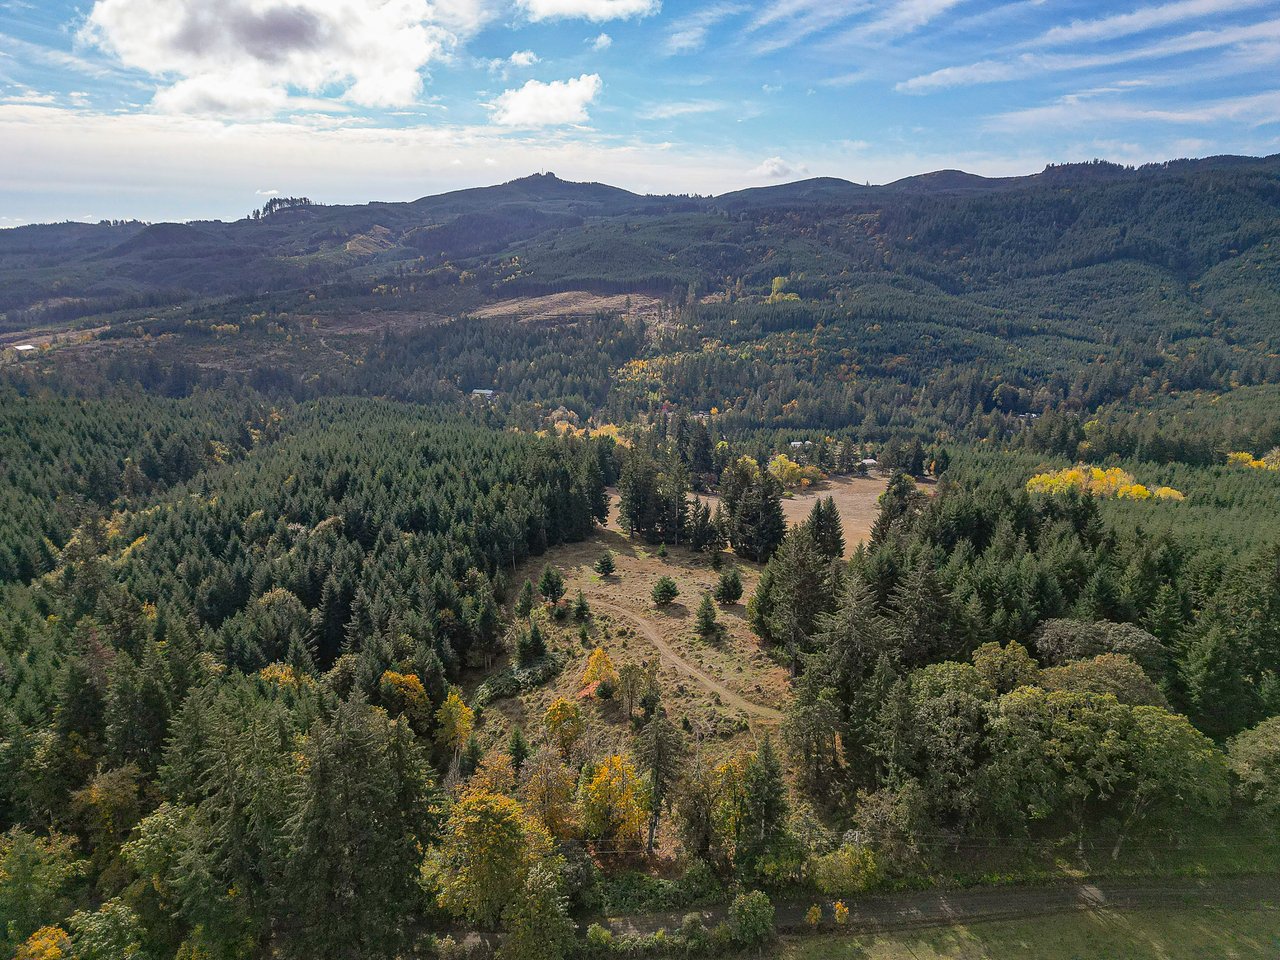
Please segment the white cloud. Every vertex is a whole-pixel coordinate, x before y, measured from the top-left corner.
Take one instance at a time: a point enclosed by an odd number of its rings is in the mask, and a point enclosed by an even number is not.
[[[587,108],[603,87],[598,74],[584,74],[577,78],[547,83],[530,79],[522,87],[505,91],[487,106],[492,112],[492,121],[499,126],[529,128],[555,125],[585,123],[588,119]]]
[[[157,92],[154,107],[170,112],[263,115],[294,106],[291,96],[298,91],[316,94],[338,88],[342,100],[365,106],[401,106],[413,103],[421,92],[423,67],[444,57],[490,16],[484,0],[224,0],[96,0],[81,36],[117,57],[124,65],[173,83]]]
[[[864,31],[871,35],[899,35],[911,32],[926,24],[965,0],[900,0],[895,3],[882,15],[865,26]]]
[[[712,27],[744,10],[740,4],[732,2],[722,2],[706,7],[678,20],[673,23],[663,45],[663,51],[668,55],[677,55],[695,52],[704,46]]]
[[[770,179],[783,179],[808,173],[807,168],[802,165],[794,165],[779,156],[774,156],[766,159],[759,165],[750,171],[750,176],[763,177]]]
[[[488,62],[488,68],[490,72],[505,77],[509,75],[512,69],[526,68],[541,62],[539,57],[532,50],[514,51],[509,57],[502,59],[493,59]]]
[[[1029,66],[1035,61],[1029,56],[1020,61],[1005,61],[985,60],[970,64],[942,68],[898,83],[895,88],[899,91],[915,93],[938,89],[1000,81],[1011,79],[1026,71],[1019,70],[1020,65]]]
[[[1091,20],[1076,20],[1067,25],[1054,27],[1031,41],[1031,45],[1057,45],[1104,40],[1159,28],[1190,19],[1233,13],[1245,8],[1267,4],[1273,0],[1179,0],[1172,3],[1141,8],[1132,11]]]
[[[1005,132],[1020,132],[1032,129],[1061,129],[1071,127],[1089,127],[1108,122],[1134,123],[1149,122],[1168,124],[1200,124],[1230,122],[1258,125],[1280,122],[1280,90],[1244,96],[1190,103],[1184,102],[1175,107],[1158,107],[1130,102],[1096,98],[1082,94],[1069,95],[1047,105],[1009,112],[988,118],[984,126],[990,130]]]
[[[585,19],[597,22],[647,16],[660,10],[660,0],[518,0],[530,19],[537,21],[552,19],[566,19],[570,18]]]
[[[834,88],[842,88],[856,85],[868,79],[871,74],[866,70],[855,70],[822,79],[818,81],[819,86]]]
[[[58,99],[54,94],[39,91],[20,85],[11,93],[0,94],[0,101],[17,104],[56,104]]]
[[[864,0],[848,0],[848,2],[834,3],[829,0],[782,0],[769,4],[760,11],[748,27],[748,32],[758,32],[767,27],[753,43],[754,50],[762,55],[790,47],[869,8],[870,4]]]
[[[1246,48],[1251,44],[1280,38],[1280,19],[1215,30],[1200,30],[1141,46],[1095,54],[1023,54],[1010,60],[986,60],[975,63],[944,68],[900,82],[895,87],[898,91],[918,93],[937,89],[1024,78],[1036,73],[1067,71],[1119,65],[1144,60],[1153,60],[1226,47]]]
[[[602,32],[590,41],[593,49],[597,51],[602,51],[607,49],[611,46],[613,42],[612,38],[609,34]]]
[[[725,109],[727,105],[723,102],[714,100],[692,100],[657,104],[644,108],[636,115],[642,119],[653,120],[668,119],[691,115],[710,113]]]

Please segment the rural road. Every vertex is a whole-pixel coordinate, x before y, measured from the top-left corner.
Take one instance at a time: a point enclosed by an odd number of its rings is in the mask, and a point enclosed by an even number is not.
[[[1251,876],[1210,880],[1177,880],[1129,883],[1105,882],[1034,887],[998,887],[889,894],[846,899],[850,921],[842,929],[852,932],[878,932],[981,921],[1024,918],[1080,910],[1134,909],[1170,906],[1221,906],[1278,910],[1280,906],[1280,878],[1273,876]],[[708,928],[726,919],[727,910],[722,906],[697,910],[608,918],[608,925],[618,935],[650,935],[662,927],[674,932],[688,912],[700,915]],[[777,903],[777,925],[781,931],[805,929],[804,915],[814,901]],[[824,909],[823,929],[833,929],[830,900],[819,900]]]
[[[658,650],[661,657],[702,687],[719,697],[720,701],[741,711],[750,718],[769,724],[779,723],[783,716],[780,711],[746,699],[684,659],[667,643],[649,621],[626,608],[594,595],[588,594],[590,604],[595,608],[632,623],[649,642]]]

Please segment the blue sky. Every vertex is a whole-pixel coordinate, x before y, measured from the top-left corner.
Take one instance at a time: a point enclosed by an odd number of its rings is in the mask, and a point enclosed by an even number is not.
[[[1173,0],[1131,3],[1035,0],[488,0],[0,0],[0,226],[47,220],[236,218],[274,193],[305,194],[325,203],[408,199],[457,187],[498,182],[546,168],[566,178],[600,180],[640,191],[714,193],[823,174],[876,183],[947,166],[992,175],[1034,172],[1045,164],[1098,157],[1134,163],[1184,156],[1280,153],[1280,2],[1276,0]]]

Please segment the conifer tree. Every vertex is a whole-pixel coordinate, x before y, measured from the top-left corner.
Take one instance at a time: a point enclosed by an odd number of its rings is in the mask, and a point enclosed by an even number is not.
[[[715,599],[723,605],[727,606],[737,603],[743,593],[743,586],[740,573],[736,565],[723,570],[718,580],[715,590]]]
[[[538,591],[545,600],[553,606],[559,603],[565,592],[565,586],[563,576],[558,569],[548,563],[544,568],[539,580]]]
[[[806,523],[816,546],[823,555],[832,560],[838,559],[844,555],[845,544],[841,521],[832,496],[816,500]]]
[[[659,821],[662,811],[669,808],[672,801],[673,788],[678,778],[681,765],[681,738],[675,727],[667,717],[664,710],[659,709],[642,730],[637,741],[637,758],[649,784],[649,818],[646,849],[649,854],[653,852]]]
[[[534,589],[531,581],[526,580],[519,594],[514,608],[514,612],[517,617],[526,618],[531,614],[534,601]]]
[[[719,633],[720,625],[717,619],[715,606],[712,601],[710,593],[704,594],[696,614],[695,629],[699,636],[705,640],[710,640]]]

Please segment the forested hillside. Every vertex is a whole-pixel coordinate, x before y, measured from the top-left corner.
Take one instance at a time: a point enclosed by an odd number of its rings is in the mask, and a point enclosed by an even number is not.
[[[289,197],[234,223],[51,225],[0,231],[0,956],[29,960],[497,957],[507,960],[759,954],[779,923],[841,931],[860,896],[934,886],[1278,873],[1280,851],[1280,160],[1216,157],[1133,169],[1095,162],[994,181],[950,171],[876,187],[826,179],[713,197],[650,197],[543,176],[408,203],[336,208]],[[707,909],[655,934],[638,913]]]

